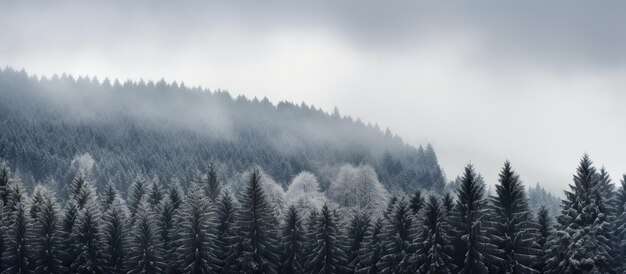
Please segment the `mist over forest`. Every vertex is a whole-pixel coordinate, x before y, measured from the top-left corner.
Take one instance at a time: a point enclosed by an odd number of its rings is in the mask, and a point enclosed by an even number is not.
[[[139,176],[167,184],[174,180],[189,182],[193,177],[206,171],[208,165],[214,165],[220,174],[221,179],[238,185],[242,173],[257,166],[282,187],[287,187],[294,177],[304,171],[311,172],[319,179],[322,190],[328,188],[344,165],[373,167],[373,176],[392,192],[422,189],[439,193],[443,190],[446,181],[433,147],[427,144],[417,147],[409,145],[389,131],[340,114],[338,110],[328,113],[314,106],[281,102],[275,105],[265,98],[232,97],[227,91],[188,87],[183,83],[159,81],[119,82],[115,80],[59,75],[40,77],[29,75],[25,72],[8,68],[0,71],[0,128],[0,157],[8,162],[13,169],[19,171],[22,180],[30,190],[36,183],[68,185],[81,165],[89,167],[89,177],[98,189],[110,182],[123,192]]]
[[[48,273],[113,274],[243,273],[248,274],[373,274],[378,273],[461,274],[619,274],[626,273],[626,129],[626,92],[626,1],[534,0],[513,2],[485,0],[467,2],[350,0],[344,1],[180,1],[68,1],[0,1],[0,274]]]
[[[183,83],[161,81],[124,81],[67,75],[37,76],[7,67],[0,72],[0,248],[2,273],[622,273],[626,268],[626,175],[615,183],[604,167],[597,168],[588,153],[583,155],[562,200],[539,184],[526,186],[510,160],[503,163],[496,182],[488,182],[472,163],[467,164],[462,173],[449,180],[438,163],[435,149],[430,144],[414,147],[388,131],[342,114],[336,109],[330,113],[304,103],[272,103],[267,99],[233,97],[226,91],[187,86]]]

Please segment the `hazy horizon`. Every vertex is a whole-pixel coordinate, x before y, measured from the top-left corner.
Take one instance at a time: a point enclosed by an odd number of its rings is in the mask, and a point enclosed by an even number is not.
[[[228,90],[234,98],[238,95],[314,105],[330,113],[336,105],[343,114],[389,129],[413,146],[432,143],[449,180],[457,176],[468,162],[472,162],[490,185],[494,183],[504,160],[509,159],[527,186],[539,182],[558,195],[569,184],[582,153],[589,153],[598,168],[605,165],[615,182],[626,170],[626,159],[621,159],[619,152],[626,150],[626,131],[620,123],[626,112],[621,106],[626,96],[620,89],[626,82],[626,34],[623,28],[626,18],[620,12],[626,4],[618,2],[596,4],[574,1],[559,1],[538,5],[519,3],[505,6],[495,2],[455,5],[406,2],[387,4],[384,10],[374,2],[364,1],[357,6],[323,1],[312,4],[282,3],[199,3],[132,2],[83,3],[70,1],[62,4],[8,2],[0,4],[0,32],[5,43],[0,44],[0,67],[9,66],[39,75],[70,74],[135,80],[144,79],[175,81],[191,86]]]

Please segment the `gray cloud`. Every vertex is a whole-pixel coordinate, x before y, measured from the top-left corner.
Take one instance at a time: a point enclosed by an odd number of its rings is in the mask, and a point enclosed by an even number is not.
[[[332,29],[351,39],[361,47],[374,47],[392,50],[396,47],[411,47],[420,42],[427,43],[433,36],[466,33],[480,37],[483,43],[483,57],[496,61],[520,59],[558,65],[621,65],[625,60],[626,26],[626,3],[619,1],[596,3],[585,1],[527,1],[512,3],[488,1],[453,3],[418,1],[396,1],[392,2],[370,1],[316,1],[304,3],[299,1],[227,2],[195,1],[176,2],[162,1],[111,1],[98,3],[83,1],[25,3],[9,1],[1,4],[1,31],[10,43],[3,43],[4,49],[15,50],[32,47],[43,50],[47,43],[58,43],[69,46],[84,43],[116,43],[145,37],[171,43],[179,40],[187,42],[210,29],[218,29],[235,25],[256,32],[269,32],[275,29],[317,27]]]

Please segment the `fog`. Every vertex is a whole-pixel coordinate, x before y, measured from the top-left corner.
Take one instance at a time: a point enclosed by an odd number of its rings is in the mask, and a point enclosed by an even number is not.
[[[336,106],[345,114],[389,128],[411,144],[432,143],[449,178],[456,176],[468,162],[472,162],[488,183],[493,184],[505,159],[509,159],[527,184],[541,183],[554,192],[566,187],[582,154],[588,152],[599,167],[605,165],[615,180],[626,171],[626,159],[619,154],[626,150],[624,120],[626,94],[620,90],[626,83],[626,20],[624,3],[616,1],[597,3],[569,1],[506,3],[483,1],[457,5],[407,1],[381,4],[375,1],[318,1],[313,4],[282,2],[260,3],[249,1],[235,3],[135,1],[30,3],[8,1],[0,4],[0,66],[10,66],[41,75],[60,73],[126,79],[183,81],[186,85],[228,90],[233,96],[267,97],[274,103],[284,100],[312,104],[330,111]]]

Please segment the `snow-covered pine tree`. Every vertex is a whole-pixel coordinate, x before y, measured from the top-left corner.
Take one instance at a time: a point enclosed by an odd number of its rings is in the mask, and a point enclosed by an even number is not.
[[[311,256],[306,264],[307,273],[342,273],[349,272],[347,265],[347,258],[339,230],[335,213],[331,212],[331,211],[326,203],[322,208],[317,220],[315,228],[315,235],[314,235],[316,242],[313,247]]]
[[[184,191],[183,191],[179,181],[175,180],[170,184],[168,192],[168,196],[172,204],[174,210],[177,210],[182,204],[185,197]]]
[[[162,243],[160,239],[160,231],[156,221],[156,217],[145,197],[139,202],[135,216],[135,220],[131,229],[129,243],[129,251],[126,260],[127,265],[126,267],[127,273],[162,273],[166,270],[167,266],[164,258],[165,254]]]
[[[365,212],[355,212],[349,221],[347,229],[347,235],[348,243],[347,248],[348,266],[353,273],[358,269],[359,260],[363,256],[359,256],[363,249],[365,242],[365,236],[372,225],[370,215]]]
[[[540,274],[547,273],[546,266],[546,251],[548,248],[548,241],[552,235],[553,231],[552,222],[548,209],[543,205],[539,210],[537,215],[538,235],[537,241],[538,247],[540,251],[540,255],[536,257],[536,262],[534,267]]]
[[[146,195],[147,195],[149,204],[155,209],[157,208],[164,196],[163,188],[159,182],[155,180],[150,185],[147,190]]]
[[[602,167],[598,173],[598,184],[599,192],[605,194],[604,199],[607,203],[611,204],[611,210],[615,210],[614,205],[614,203],[615,187],[611,180],[607,170],[603,167]]]
[[[220,195],[222,191],[221,190],[221,184],[218,179],[217,169],[213,163],[210,163],[207,169],[207,175],[206,184],[204,188],[206,192],[206,194],[209,199],[210,203],[215,203]]]
[[[73,199],[78,202],[80,200],[79,197],[85,183],[86,183],[86,179],[82,172],[80,170],[75,176],[70,183],[69,187],[69,191],[68,191],[70,200],[71,199]]]
[[[214,236],[211,225],[214,221],[211,209],[211,204],[204,190],[201,185],[194,183],[181,209],[180,220],[179,225],[176,230],[176,237],[173,244],[177,258],[176,263],[176,272],[183,273],[210,273],[212,270],[210,266],[214,259],[212,255],[215,234]]]
[[[77,256],[70,265],[69,271],[72,273],[102,273],[105,269],[104,267],[105,263],[102,256],[103,243],[101,231],[102,225],[101,214],[94,197],[85,201],[83,209],[79,210],[71,236],[75,241],[77,252]],[[84,189],[90,188],[90,186],[86,186]]]
[[[78,251],[76,243],[76,239],[74,238],[72,233],[79,213],[79,209],[77,204],[74,199],[70,199],[65,203],[65,207],[62,214],[61,221],[61,229],[60,233],[61,237],[61,251],[63,259],[63,266],[64,270],[68,270],[71,264],[75,259],[78,255]]]
[[[45,195],[49,195],[48,191],[46,189],[45,190],[43,185],[40,184],[36,185],[31,196],[30,201],[30,206],[29,213],[32,220],[38,219],[38,215],[42,208],[44,203],[47,199],[50,199],[50,197],[45,197]]]
[[[381,271],[377,266],[380,259],[382,255],[383,245],[383,227],[384,221],[382,218],[378,218],[372,225],[365,236],[365,242],[359,255],[361,258],[358,259],[357,269],[356,273],[369,274],[379,273]]]
[[[0,164],[0,200],[2,205],[6,205],[7,203],[8,192],[7,192],[9,185],[9,184],[11,177],[11,173],[10,169],[7,165],[3,160]]]
[[[306,239],[305,248],[305,258],[306,256],[305,265],[306,269],[306,262],[310,261],[315,255],[313,253],[313,249],[316,245],[317,241],[315,237],[316,233],[316,228],[319,214],[317,209],[313,208],[309,213],[307,217],[307,221],[305,225],[306,229],[305,230]]]
[[[501,271],[508,273],[537,273],[533,266],[537,258],[540,254],[536,240],[538,236],[537,226],[532,219],[532,215],[529,209],[527,196],[523,185],[518,176],[512,168],[510,162],[506,161],[500,173],[495,195],[491,197],[493,226],[493,234],[490,236],[492,240],[503,253],[499,256],[503,261],[499,267]]]
[[[129,233],[130,229],[129,224],[129,213],[124,201],[118,196],[114,196],[113,200],[110,204],[108,209],[104,212],[103,219],[102,233],[103,245],[102,254],[104,258],[105,262],[104,266],[107,273],[121,273],[125,271],[125,261],[129,247]]]
[[[4,272],[5,267],[1,257],[5,252],[7,247],[6,244],[7,237],[5,235],[9,234],[8,233],[9,228],[5,224],[9,223],[8,222],[5,218],[5,213],[7,212],[4,212],[2,203],[0,200],[0,273]]]
[[[88,202],[97,198],[93,187],[89,181],[88,182],[82,172],[78,172],[76,176],[72,181],[70,187],[70,199],[75,200],[78,206],[81,210],[85,207]]]
[[[488,210],[488,206],[485,196],[485,187],[483,181],[474,169],[473,165],[470,164],[465,167],[463,175],[460,180],[460,185],[457,191],[458,199],[450,217],[453,253],[452,254],[453,264],[458,267],[457,271],[463,273],[489,273],[488,267],[499,261],[497,247],[491,243],[484,224]]]
[[[7,187],[7,199],[6,203],[2,209],[5,211],[4,216],[7,223],[4,225],[11,226],[14,220],[13,216],[16,212],[20,204],[26,202],[26,192],[23,185],[22,181],[17,178],[12,178],[9,183]]]
[[[287,211],[283,225],[282,234],[282,248],[281,246],[282,254],[279,272],[284,274],[295,273],[303,273],[305,268],[305,244],[306,242],[305,233],[300,216],[300,212],[292,204]]]
[[[159,226],[160,236],[166,256],[165,256],[165,261],[168,266],[173,266],[176,258],[174,254],[173,242],[176,236],[176,230],[178,227],[181,220],[180,216],[181,206],[186,197],[178,181],[174,180],[170,185],[168,191],[162,200],[156,210],[157,218],[156,224]]]
[[[444,219],[447,216],[445,210],[437,197],[431,194],[425,207],[425,210],[421,233],[418,237],[418,250],[416,254],[417,270],[420,273],[452,273],[455,267],[452,263],[452,259],[449,255],[450,249],[449,238],[448,234],[449,230]]]
[[[620,186],[616,193],[615,197],[616,211],[616,232],[617,238],[619,242],[621,259],[617,260],[622,263],[620,270],[622,273],[626,273],[626,175],[623,175]]]
[[[425,200],[420,190],[416,190],[413,195],[410,202],[410,207],[414,215],[419,215],[420,211],[424,206],[425,204]]]
[[[175,258],[174,241],[176,237],[176,233],[177,225],[180,219],[179,209],[174,209],[174,204],[171,199],[169,195],[166,195],[161,201],[157,209],[157,219],[156,223],[159,227],[160,235],[159,235],[163,245],[163,249],[166,255],[164,258],[167,265],[170,266],[174,265]]]
[[[396,202],[393,210],[389,215],[389,219],[385,222],[383,230],[383,246],[381,258],[377,265],[378,269],[385,273],[399,273],[414,272],[414,266],[409,261],[416,251],[416,246],[415,242],[417,230],[415,219],[407,203],[403,198]]]
[[[615,239],[615,230],[612,222],[614,213],[610,202],[604,197],[610,197],[610,193],[604,193],[606,188],[588,155],[586,153],[580,162],[569,191],[565,191],[565,198],[562,202],[562,213],[557,219],[557,230],[555,235],[550,241],[550,248],[547,266],[551,273],[611,273],[616,271],[616,254],[618,250]]]
[[[237,207],[229,191],[225,190],[217,201],[216,205],[214,208],[217,221],[215,231],[215,245],[214,260],[212,267],[216,272],[227,273],[231,273],[236,271],[237,255],[238,257],[237,246],[237,240],[236,225]]]
[[[32,272],[30,268],[31,260],[30,256],[32,253],[31,247],[32,235],[32,230],[30,217],[28,214],[26,201],[22,200],[15,204],[15,211],[10,217],[12,220],[7,230],[5,235],[3,235],[6,248],[2,255],[2,262],[4,269],[3,273],[30,273]]]
[[[622,259],[624,255],[622,252],[621,243],[621,237],[619,234],[620,227],[618,223],[618,219],[620,215],[619,202],[617,195],[618,193],[614,186],[607,171],[603,166],[598,173],[598,182],[599,192],[601,193],[603,201],[607,204],[606,208],[612,224],[615,235],[614,238],[617,242],[614,246],[617,250],[613,255],[615,259],[614,262],[614,269],[619,270],[626,265],[626,262]]]
[[[251,273],[276,273],[280,257],[278,253],[277,247],[279,235],[275,225],[278,223],[275,219],[272,211],[274,207],[266,197],[261,185],[261,176],[259,170],[254,170],[251,174],[246,186],[239,196],[240,208],[237,213],[237,226],[239,242],[241,249],[241,255],[239,259],[240,272]]]
[[[37,273],[63,273],[62,248],[61,243],[62,243],[60,227],[61,218],[59,208],[53,192],[46,188],[42,187],[39,191],[42,198],[40,206],[38,210],[37,217],[33,219],[33,224],[32,259],[32,263],[31,268]]]
[[[139,207],[141,202],[146,195],[148,191],[148,183],[142,177],[138,177],[130,186],[127,191],[127,197],[126,202],[131,215],[131,222],[134,222],[135,218],[134,217]]]
[[[117,197],[119,197],[119,193],[116,188],[112,183],[107,183],[104,187],[100,196],[101,202],[101,208],[103,212],[106,212],[110,207]]]

